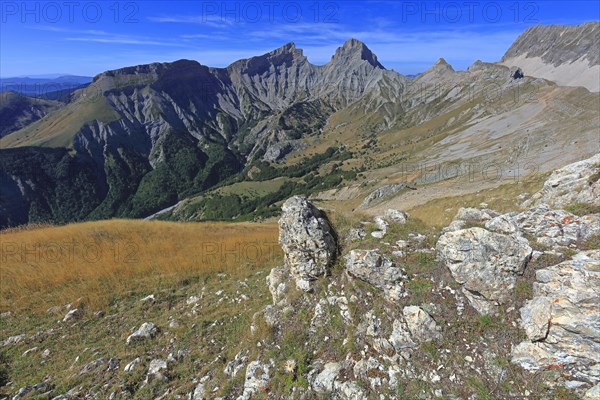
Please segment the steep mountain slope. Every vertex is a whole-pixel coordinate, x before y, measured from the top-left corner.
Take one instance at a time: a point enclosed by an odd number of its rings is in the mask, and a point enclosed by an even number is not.
[[[537,175],[599,152],[598,133],[600,126],[598,110],[599,95],[580,88],[558,87],[550,81],[528,77],[513,79],[509,67],[477,61],[466,71],[456,71],[442,59],[435,65],[397,90],[384,80],[378,82],[378,88],[330,116],[320,135],[306,138],[307,147],[290,156],[285,167],[275,166],[277,173],[265,174],[252,171],[245,176],[245,187],[253,188],[258,194],[254,196],[239,192],[237,183],[219,189],[182,202],[161,217],[187,220],[205,218],[220,203],[236,204],[271,203],[283,200],[291,194],[306,194],[325,201],[331,209],[355,209],[372,193],[400,183],[408,183],[419,190],[402,190],[360,209],[374,215],[388,208],[408,209],[435,199],[471,193],[509,183],[518,183],[532,175]],[[351,155],[321,169],[316,177],[322,181],[341,172],[355,179],[344,179],[332,187],[312,186],[312,175],[297,183],[302,185],[292,191],[269,178],[289,176],[289,169],[309,164],[313,153],[324,153],[332,146],[341,146]],[[230,208],[233,216],[246,212],[243,206]]]
[[[540,25],[529,28],[523,32],[503,56],[501,64],[511,67],[520,67],[526,75],[548,79],[565,86],[582,86],[593,92],[600,92],[600,49],[598,45],[600,41],[600,22],[591,22],[576,26],[548,25],[544,26]]]
[[[32,98],[13,92],[8,91],[0,93],[0,138],[20,129],[42,118],[49,113],[61,107],[62,103],[55,101]]]
[[[304,147],[301,137],[318,134],[330,114],[360,98],[386,76],[399,82],[404,78],[398,74],[384,69],[370,50],[359,41],[350,40],[337,50],[329,63],[323,66],[313,66],[292,43],[264,55],[236,62],[227,68],[210,68],[188,60],[162,64],[158,63],[108,71],[95,77],[91,85],[74,93],[74,99],[64,108],[41,121],[2,139],[0,146],[20,148],[28,146],[66,147],[74,150],[73,157],[96,166],[94,185],[98,190],[100,202],[86,218],[104,218],[116,215],[135,217],[143,217],[170,205],[192,193],[205,190],[240,172],[244,166],[261,159],[278,160],[291,151]],[[35,183],[39,176],[25,176],[6,162],[3,168],[3,184],[18,187]],[[43,203],[32,189],[22,188],[22,196],[9,200],[26,204]],[[31,216],[26,213],[15,219],[25,223]],[[51,219],[53,213],[44,206]],[[1,202],[10,202],[5,196]]]

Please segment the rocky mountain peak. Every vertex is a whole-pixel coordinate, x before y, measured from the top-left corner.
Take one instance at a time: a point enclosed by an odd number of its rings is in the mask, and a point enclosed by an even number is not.
[[[434,65],[439,66],[437,65],[450,66],[444,58],[439,58],[435,63]]]
[[[352,38],[345,42],[342,46],[338,48],[332,58],[330,63],[337,64],[346,63],[350,63],[363,60],[366,61],[373,66],[378,68],[385,69],[379,62],[376,55],[362,42],[356,39]]]
[[[266,54],[268,55],[275,56],[273,55],[289,54],[293,56],[298,56],[303,57],[303,50],[296,47],[295,43],[293,42],[289,42],[278,48]]]
[[[290,42],[272,51],[262,55],[236,61],[227,68],[231,71],[236,70],[250,75],[263,73],[264,71],[269,70],[273,66],[289,66],[293,64],[302,64],[307,62],[307,59],[304,55],[302,49],[297,49],[294,42]]]

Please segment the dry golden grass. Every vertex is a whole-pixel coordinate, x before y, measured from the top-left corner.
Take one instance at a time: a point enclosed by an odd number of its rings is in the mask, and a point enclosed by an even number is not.
[[[549,173],[537,174],[525,178],[518,182],[512,182],[503,184],[496,187],[458,196],[445,197],[432,200],[408,210],[410,214],[424,222],[427,226],[442,227],[446,226],[453,220],[460,207],[479,207],[480,203],[487,203],[490,208],[503,213],[520,210],[520,205],[523,200],[518,200],[518,196],[523,193],[527,193],[532,194],[540,190]]]
[[[72,224],[57,227],[39,226],[0,232],[0,309],[42,311],[49,307],[77,301],[93,309],[106,306],[114,299],[134,291],[149,291],[220,270],[235,276],[245,269],[274,264],[281,259],[281,251],[277,243],[277,228],[276,224],[228,223],[183,223],[131,220],[112,220]]]

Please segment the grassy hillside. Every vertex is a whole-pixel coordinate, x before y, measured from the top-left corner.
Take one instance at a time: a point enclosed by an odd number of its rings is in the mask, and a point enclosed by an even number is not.
[[[277,243],[277,229],[275,225],[208,223],[201,224],[191,223],[187,224],[153,221],[125,220],[111,220],[59,226],[40,226],[2,231],[0,235],[2,250],[0,268],[1,281],[0,310],[41,312],[50,307],[78,301],[91,309],[99,309],[135,292],[164,288],[181,280],[201,277],[211,273],[220,272],[244,275],[246,269],[263,268],[280,258],[280,249]]]
[[[12,134],[5,137],[0,140],[0,148],[31,146],[54,147],[70,147],[74,136],[84,124],[97,120],[106,123],[114,121],[119,118],[116,112],[109,107],[104,98],[96,97],[87,101],[83,97],[79,101],[71,103],[65,107],[51,114],[40,120],[35,122]],[[97,96],[93,88],[83,89],[83,96],[88,93]]]
[[[177,388],[173,395],[190,393],[195,385],[192,379],[212,371],[222,372],[226,360],[232,359],[241,341],[249,341],[249,326],[253,315],[271,300],[264,280],[270,268],[281,263],[280,249],[277,243],[277,229],[274,224],[176,223],[152,221],[113,220],[58,226],[39,226],[3,231],[0,235],[2,250],[0,266],[1,299],[0,336],[3,340],[11,336],[23,334],[26,338],[14,346],[0,347],[0,398],[28,385],[48,381],[54,393],[76,392],[75,398],[94,392],[101,398],[108,398],[112,392],[119,398],[150,399],[163,394],[167,386],[156,380],[147,386],[143,382],[150,360],[170,353],[180,361],[169,374],[171,388]],[[153,322],[161,331],[155,338],[146,342],[126,345],[126,337],[144,322]],[[60,322],[67,311],[66,304],[83,310],[82,318],[69,322]],[[130,373],[123,372],[124,366],[139,357],[141,363]],[[110,360],[118,360],[119,368],[110,368]],[[153,299],[142,300],[152,293]],[[70,254],[63,249],[74,249]]]

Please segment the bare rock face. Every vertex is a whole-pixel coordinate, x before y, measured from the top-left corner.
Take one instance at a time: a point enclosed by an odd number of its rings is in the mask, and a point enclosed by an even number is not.
[[[336,258],[337,248],[335,234],[324,214],[320,211],[305,198],[300,196],[294,196],[286,201],[282,206],[283,214],[279,221],[279,242],[283,250],[285,268],[289,270],[296,281],[297,288],[306,291],[312,290],[312,284],[317,278],[328,274],[330,266]]]
[[[390,260],[380,254],[375,250],[352,250],[345,256],[346,272],[350,275],[365,281],[378,288],[384,291],[384,294],[392,300],[396,300],[400,298],[404,292],[403,281],[407,278],[404,272],[399,268]]]
[[[543,203],[554,208],[562,208],[568,205],[579,203],[585,203],[600,204],[600,153],[588,159],[573,163],[554,171],[544,184],[543,188],[529,199],[523,203],[523,207],[529,207]]]
[[[595,214],[580,217],[562,210],[552,210],[544,203],[523,212],[515,216],[514,220],[522,233],[528,234],[536,237],[538,242],[547,246],[567,246],[581,239],[587,239],[597,234],[600,234],[600,216]]]
[[[530,339],[517,345],[512,351],[512,362],[520,365],[529,370],[558,369],[563,377],[596,385],[600,382],[600,250],[593,250],[579,253],[571,260],[543,269],[536,271],[536,281],[533,287],[534,298],[521,309],[522,320],[521,324]]]
[[[521,324],[528,338],[532,341],[544,340],[547,337],[550,324],[550,320],[552,311],[552,300],[545,296],[538,296],[531,300],[527,301],[520,311],[521,313]]]
[[[497,306],[507,301],[511,295],[518,274],[522,274],[531,255],[532,249],[525,238],[514,235],[510,236],[492,232],[482,228],[471,228],[467,229],[444,233],[439,239],[436,247],[439,260],[448,267],[455,280],[462,285],[464,294],[469,300],[472,306],[481,314],[495,314]]]
[[[536,25],[525,30],[510,47],[504,55],[500,64],[511,67],[523,67],[526,75],[552,80],[562,86],[582,86],[593,92],[597,92],[600,88],[599,78],[600,68],[600,53],[597,48],[598,38],[600,31],[600,22],[596,21],[577,25],[568,26],[562,25]]]

